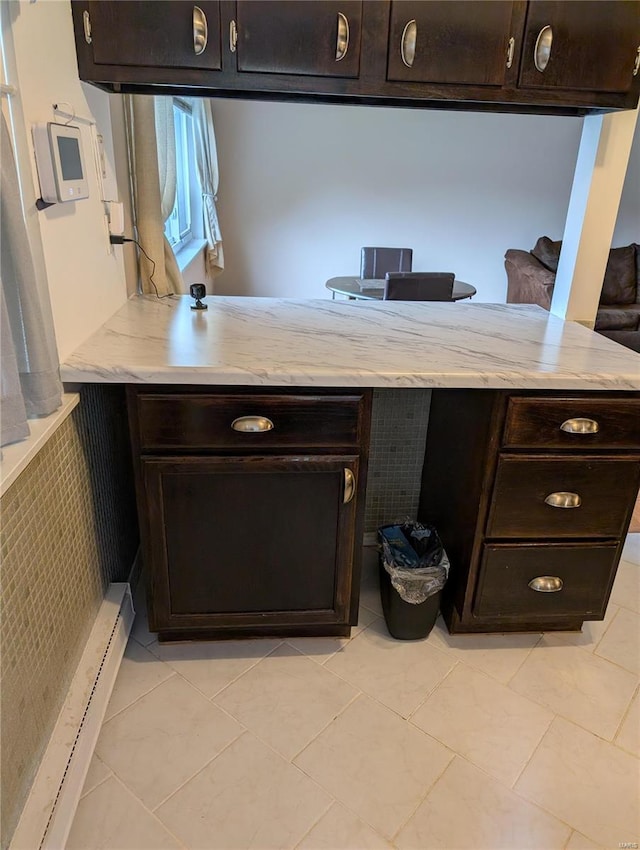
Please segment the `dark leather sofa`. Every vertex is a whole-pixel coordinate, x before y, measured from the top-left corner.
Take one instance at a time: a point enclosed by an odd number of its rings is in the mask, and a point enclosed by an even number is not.
[[[640,352],[640,245],[633,243],[631,245],[612,249],[609,255],[594,330],[629,348]],[[542,236],[531,251],[509,249],[504,256],[508,282],[507,303],[537,304],[548,310],[550,306],[562,242]]]

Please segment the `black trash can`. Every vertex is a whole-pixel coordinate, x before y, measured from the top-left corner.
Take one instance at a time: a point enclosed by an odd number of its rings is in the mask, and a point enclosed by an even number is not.
[[[412,522],[382,526],[378,531],[380,544],[379,567],[381,601],[386,624],[389,632],[394,638],[401,640],[416,640],[426,638],[434,627],[439,610],[442,591],[448,572],[449,563],[435,528]]]

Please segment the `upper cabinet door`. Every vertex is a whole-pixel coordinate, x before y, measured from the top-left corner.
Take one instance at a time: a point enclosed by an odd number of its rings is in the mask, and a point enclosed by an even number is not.
[[[423,2],[423,0],[393,0],[391,7],[388,60],[388,79],[394,81],[501,86],[504,82],[510,46],[512,9],[513,3],[500,0],[451,0]]]
[[[519,85],[528,88],[550,88],[584,90],[603,92],[625,92],[630,90],[634,79],[634,67],[640,42],[640,3],[631,0],[583,1],[550,2],[537,0],[529,3],[523,48]]]
[[[330,77],[357,78],[359,73],[362,8],[361,0],[345,0],[341,2],[327,2],[317,0],[237,0],[237,71],[251,72],[310,75]]]
[[[218,1],[199,0],[198,4],[176,0],[164,2],[144,2],[125,0],[92,0],[87,5],[87,10],[94,63],[100,65],[130,66],[168,68],[194,68],[216,70],[221,69],[220,5]],[[85,38],[88,26],[85,22]]]

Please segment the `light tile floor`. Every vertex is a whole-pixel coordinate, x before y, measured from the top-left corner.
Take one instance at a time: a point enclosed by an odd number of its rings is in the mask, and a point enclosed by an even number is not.
[[[361,850],[396,847],[402,850],[579,850],[638,846],[640,839],[640,565],[622,562],[605,621],[586,625],[581,634],[450,636],[440,620],[426,642],[395,642],[386,632],[377,595],[376,552],[366,550],[360,623],[349,640],[329,638],[225,642],[159,646],[148,630],[141,605],[111,699],[67,845],[67,850],[219,850],[304,848],[308,850]]]

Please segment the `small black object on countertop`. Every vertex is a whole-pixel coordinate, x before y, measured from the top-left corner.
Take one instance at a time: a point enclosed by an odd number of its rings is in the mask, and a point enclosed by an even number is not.
[[[208,309],[208,305],[202,303],[201,299],[206,296],[206,289],[205,284],[200,283],[190,285],[190,294],[192,298],[196,299],[196,303],[190,306],[192,310],[204,310]]]

